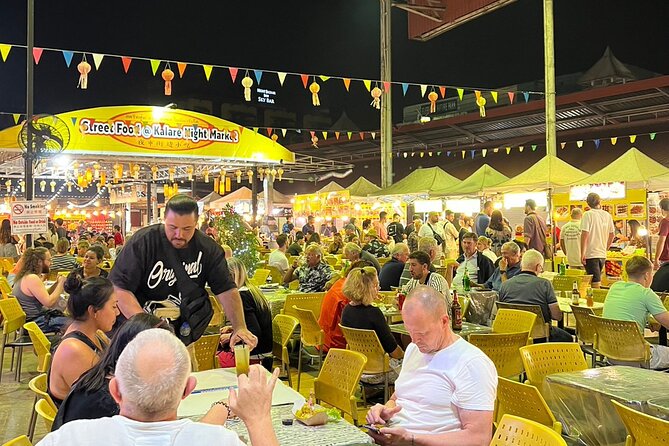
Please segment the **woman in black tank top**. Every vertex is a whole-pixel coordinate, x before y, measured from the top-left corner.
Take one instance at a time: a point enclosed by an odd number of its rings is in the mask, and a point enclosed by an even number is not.
[[[68,301],[68,312],[73,320],[60,342],[53,348],[52,363],[48,374],[47,391],[57,405],[65,398],[74,382],[85,372],[98,362],[106,343],[102,336],[98,335],[98,331],[105,332],[110,331],[118,315],[117,302],[113,286],[109,280],[99,277],[92,277],[84,280],[77,272],[71,272],[65,283],[65,291],[70,294]]]

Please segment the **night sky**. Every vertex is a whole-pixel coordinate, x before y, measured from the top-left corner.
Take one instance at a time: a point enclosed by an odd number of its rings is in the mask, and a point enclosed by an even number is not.
[[[188,1],[162,0],[102,2],[36,0],[35,46],[280,71],[370,79],[379,78],[379,4],[377,0],[281,1]],[[393,8],[393,80],[416,83],[494,88],[543,78],[543,17],[541,0],[519,0],[513,4],[461,26],[427,42],[410,41],[407,36],[407,12]],[[555,5],[556,75],[585,71],[599,59],[608,45],[621,61],[661,74],[669,74],[669,2],[665,0],[624,1],[620,0],[556,0]],[[35,113],[54,113],[97,106],[138,104],[163,105],[172,101],[183,107],[188,98],[213,100],[216,115],[222,103],[242,104],[241,70],[233,86],[227,71],[215,69],[208,83],[200,67],[189,67],[183,78],[174,80],[174,96],[165,98],[160,73],[153,78],[148,61],[135,60],[126,76],[119,59],[104,59],[99,72],[91,72],[88,91],[78,90],[76,65],[82,57],[76,53],[68,70],[61,54],[45,52],[35,71]],[[340,79],[321,82],[321,107],[316,109],[298,77],[289,77],[282,89],[275,74],[265,73],[260,87],[277,90],[276,108],[297,114],[298,123],[304,114],[324,114],[334,122],[344,110],[361,130],[377,130],[380,114],[369,106],[371,98],[361,83],[353,84],[347,94]],[[15,47],[6,63],[0,63],[0,112],[24,113],[25,51]],[[25,43],[25,1],[0,1],[0,43]],[[393,89],[395,123],[401,122],[403,106],[425,101],[415,88],[404,98],[400,88]],[[377,161],[359,171],[378,182]],[[12,116],[0,114],[0,129],[13,124]],[[262,121],[238,121],[247,127],[264,126]],[[482,163],[478,160],[461,173],[463,178]],[[283,143],[309,139],[308,132]],[[410,167],[396,166],[398,172]]]

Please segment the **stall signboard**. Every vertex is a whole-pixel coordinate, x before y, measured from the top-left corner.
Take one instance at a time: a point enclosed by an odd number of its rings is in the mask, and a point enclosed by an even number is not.
[[[647,192],[643,189],[627,189],[621,198],[602,198],[601,208],[611,214],[614,220],[637,220],[642,224],[648,215],[647,208]],[[552,200],[553,218],[558,221],[569,221],[572,208],[579,207],[584,211],[588,209],[587,203],[585,201],[587,194],[581,199],[577,200],[571,200],[571,191],[569,194],[565,193],[557,193],[552,195]],[[657,220],[657,208],[653,212]]]
[[[12,226],[12,234],[33,234],[46,233],[48,229],[48,215],[46,207],[46,201],[15,201],[10,204],[10,218]]]
[[[247,128],[220,118],[191,111],[149,106],[115,106],[80,110],[55,115],[67,125],[70,135],[70,140],[63,152],[72,154],[171,157],[190,157],[237,160],[268,163],[295,162],[294,154],[277,142]],[[17,125],[0,132],[0,147],[19,150],[18,137],[21,127]]]
[[[414,212],[416,213],[443,212],[443,204],[442,200],[416,200],[413,202],[414,208]]]
[[[110,204],[121,204],[136,203],[140,201],[146,200],[146,184],[142,183],[129,183],[112,185],[110,186],[109,193]]]
[[[583,185],[571,186],[569,197],[571,201],[585,201],[587,197],[590,193],[597,193],[602,200],[607,200],[624,199],[626,195],[625,182],[613,182],[611,183],[607,183]]]

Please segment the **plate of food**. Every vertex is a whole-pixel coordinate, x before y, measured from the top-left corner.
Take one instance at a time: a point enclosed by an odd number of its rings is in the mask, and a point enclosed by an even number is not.
[[[555,211],[558,219],[568,218],[570,213],[569,206],[557,206]]]
[[[314,426],[323,425],[327,423],[329,417],[328,414],[328,410],[319,405],[314,403],[313,397],[310,397],[309,400],[300,399],[294,403],[292,412],[296,419],[307,426]]]
[[[628,215],[628,205],[626,204],[617,204],[615,208],[617,217],[627,217]]]
[[[636,202],[630,204],[630,215],[633,217],[642,217],[645,215],[644,210],[644,205],[645,204]]]

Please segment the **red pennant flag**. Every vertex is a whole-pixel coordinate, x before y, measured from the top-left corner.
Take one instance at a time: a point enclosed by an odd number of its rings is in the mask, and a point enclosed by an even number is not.
[[[303,83],[305,89],[307,88],[309,77],[309,75],[301,74],[302,83]]]
[[[349,91],[350,85],[351,80],[347,78],[343,78],[343,81],[347,91]]]
[[[124,70],[125,73],[127,74],[132,61],[133,60],[129,57],[121,57],[122,62]]]
[[[364,140],[364,132],[359,132],[360,139],[363,140]]]
[[[268,136],[271,136],[273,131],[273,129],[271,128],[267,128],[267,132]]]
[[[186,68],[187,64],[185,63],[178,62],[177,65],[180,78],[182,78]]]
[[[515,94],[514,92],[509,92],[507,93],[511,104],[513,104],[514,100]]]
[[[340,136],[340,132],[338,131],[333,132],[335,133],[335,136],[337,140],[338,140]]]
[[[310,132],[312,139],[315,135],[315,131],[310,131]]]
[[[230,67],[229,66],[229,71],[232,81],[232,83],[235,83],[238,71],[238,68]]]
[[[390,91],[391,83],[386,81],[383,82],[384,88],[384,90],[387,94]]]
[[[35,63],[35,64],[39,64],[43,51],[43,49],[42,48],[34,47],[33,50],[33,55]]]
[[[440,94],[442,99],[445,98],[446,91],[446,87],[442,86],[439,87]]]

